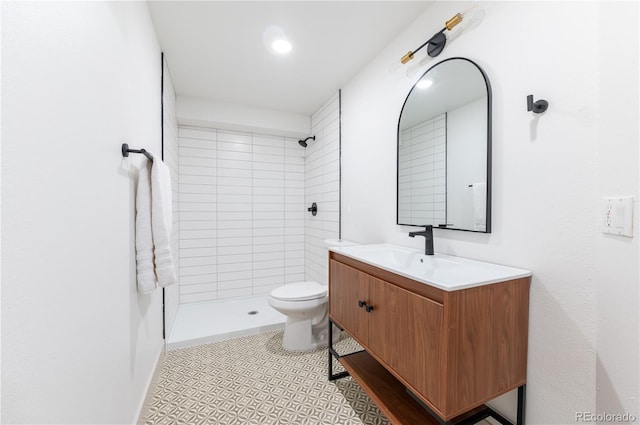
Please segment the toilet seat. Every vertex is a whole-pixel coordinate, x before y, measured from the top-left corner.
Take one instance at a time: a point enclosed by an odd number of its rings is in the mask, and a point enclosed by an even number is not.
[[[327,287],[321,285],[315,282],[297,282],[292,284],[288,284],[275,289],[270,294],[272,298],[282,301],[305,301],[319,299],[327,296]]]

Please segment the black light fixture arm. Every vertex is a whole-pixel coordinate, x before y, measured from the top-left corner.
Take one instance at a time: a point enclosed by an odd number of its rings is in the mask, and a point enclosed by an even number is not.
[[[145,155],[150,161],[154,160],[153,156],[143,148],[144,149],[130,149],[128,145],[129,144],[123,143],[121,148],[122,156],[124,157],[128,157],[130,152],[131,153],[139,153]]]
[[[414,54],[421,50],[425,46],[427,45],[427,54],[431,57],[435,57],[439,55],[445,47],[447,39],[444,31],[449,30],[450,31],[463,20],[463,14],[458,13],[447,21],[444,28],[437,32],[428,40],[420,46],[415,51],[410,51],[401,58],[401,63],[405,64],[414,58]]]
[[[447,28],[445,27],[432,36],[432,37],[421,45],[416,49],[414,51],[410,51],[401,58],[401,62],[404,64],[413,59],[414,55],[427,45],[430,44],[430,45],[436,42],[437,41],[433,39],[435,39],[441,35],[444,36],[444,32]],[[428,51],[429,53],[429,48]]]

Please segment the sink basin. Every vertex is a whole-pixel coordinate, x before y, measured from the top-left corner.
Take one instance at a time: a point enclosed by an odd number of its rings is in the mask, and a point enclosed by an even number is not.
[[[447,291],[451,291],[508,280],[531,276],[531,272],[526,270],[436,253],[434,256],[426,255],[420,250],[389,244],[373,244],[371,245],[359,245],[329,248],[332,251],[389,271],[439,288]]]

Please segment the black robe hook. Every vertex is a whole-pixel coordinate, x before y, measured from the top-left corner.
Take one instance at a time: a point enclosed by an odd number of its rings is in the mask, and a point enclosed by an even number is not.
[[[541,99],[537,101],[533,102],[533,95],[528,95],[527,98],[527,109],[528,111],[532,111],[537,114],[545,112],[548,108],[549,103],[545,100]]]

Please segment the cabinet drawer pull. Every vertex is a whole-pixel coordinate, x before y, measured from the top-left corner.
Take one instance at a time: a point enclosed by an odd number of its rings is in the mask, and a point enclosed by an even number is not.
[[[359,300],[358,302],[358,306],[361,308],[366,306],[366,302],[362,300]]]
[[[374,310],[374,307],[371,305],[367,305],[366,304],[365,309],[368,313]]]

